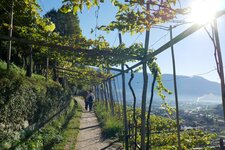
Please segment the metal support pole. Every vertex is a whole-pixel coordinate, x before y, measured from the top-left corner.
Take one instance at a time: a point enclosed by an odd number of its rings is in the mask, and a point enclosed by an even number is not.
[[[176,74],[176,70],[175,61],[174,48],[172,44],[171,46],[172,60],[173,68],[173,72],[174,88],[175,99],[176,107],[176,119],[177,127],[178,143],[178,150],[181,150],[180,135],[180,130],[179,115],[179,110],[178,95],[177,89]],[[171,41],[173,37],[172,30],[172,26],[170,26],[170,39]]]
[[[9,46],[7,58],[7,70],[8,72],[10,68],[11,56],[12,41],[11,38],[12,38],[13,24],[13,16],[14,4],[14,0],[12,0],[11,11],[11,18],[10,23],[9,38],[10,38],[9,42]]]

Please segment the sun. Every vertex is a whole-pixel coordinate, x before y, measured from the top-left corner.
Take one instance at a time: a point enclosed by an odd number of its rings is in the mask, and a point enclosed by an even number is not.
[[[192,22],[200,24],[205,24],[213,20],[215,17],[217,11],[221,10],[224,4],[223,0],[193,0],[193,1],[190,7],[190,13],[187,19],[188,22]]]

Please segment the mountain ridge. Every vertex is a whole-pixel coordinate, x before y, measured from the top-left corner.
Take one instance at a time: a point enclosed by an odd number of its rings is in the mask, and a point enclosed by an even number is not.
[[[198,76],[193,76],[193,77],[182,75],[178,75],[176,76],[177,80],[177,85],[178,93],[179,97],[186,97],[184,98],[191,97],[193,100],[193,96],[197,101],[197,98],[202,96],[205,95],[212,94],[219,97],[221,96],[220,84],[216,82],[212,81],[210,81],[202,77]],[[143,86],[143,74],[139,72],[134,74],[134,78],[131,84],[135,92],[137,99],[138,100],[142,99],[141,98]],[[171,74],[163,74],[162,77],[163,83],[165,87],[173,93],[174,93],[173,82],[173,75]],[[125,74],[126,86],[126,91],[127,99],[128,101],[133,99],[132,96],[131,92],[128,85],[128,82],[130,78],[130,73]],[[153,79],[151,74],[148,74],[148,99],[150,95],[152,79]],[[121,92],[121,79],[122,78],[118,77],[118,83],[120,83],[119,89]],[[165,93],[167,97],[173,97],[173,95],[169,95]],[[155,98],[160,98],[156,96],[158,92],[155,92]]]

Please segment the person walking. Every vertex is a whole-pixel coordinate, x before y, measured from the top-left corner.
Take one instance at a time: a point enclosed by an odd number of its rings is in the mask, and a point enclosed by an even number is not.
[[[84,91],[82,95],[83,95],[85,105],[85,109],[87,112],[88,108],[88,101],[87,97],[89,93],[87,92],[89,91]]]
[[[95,98],[95,97],[92,90],[89,90],[89,94],[87,95],[86,99],[88,103],[89,111],[92,111],[93,102]]]

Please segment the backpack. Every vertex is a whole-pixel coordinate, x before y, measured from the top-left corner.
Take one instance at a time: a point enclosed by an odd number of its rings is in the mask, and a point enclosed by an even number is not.
[[[91,94],[88,98],[88,102],[91,103],[93,102],[93,96]]]

